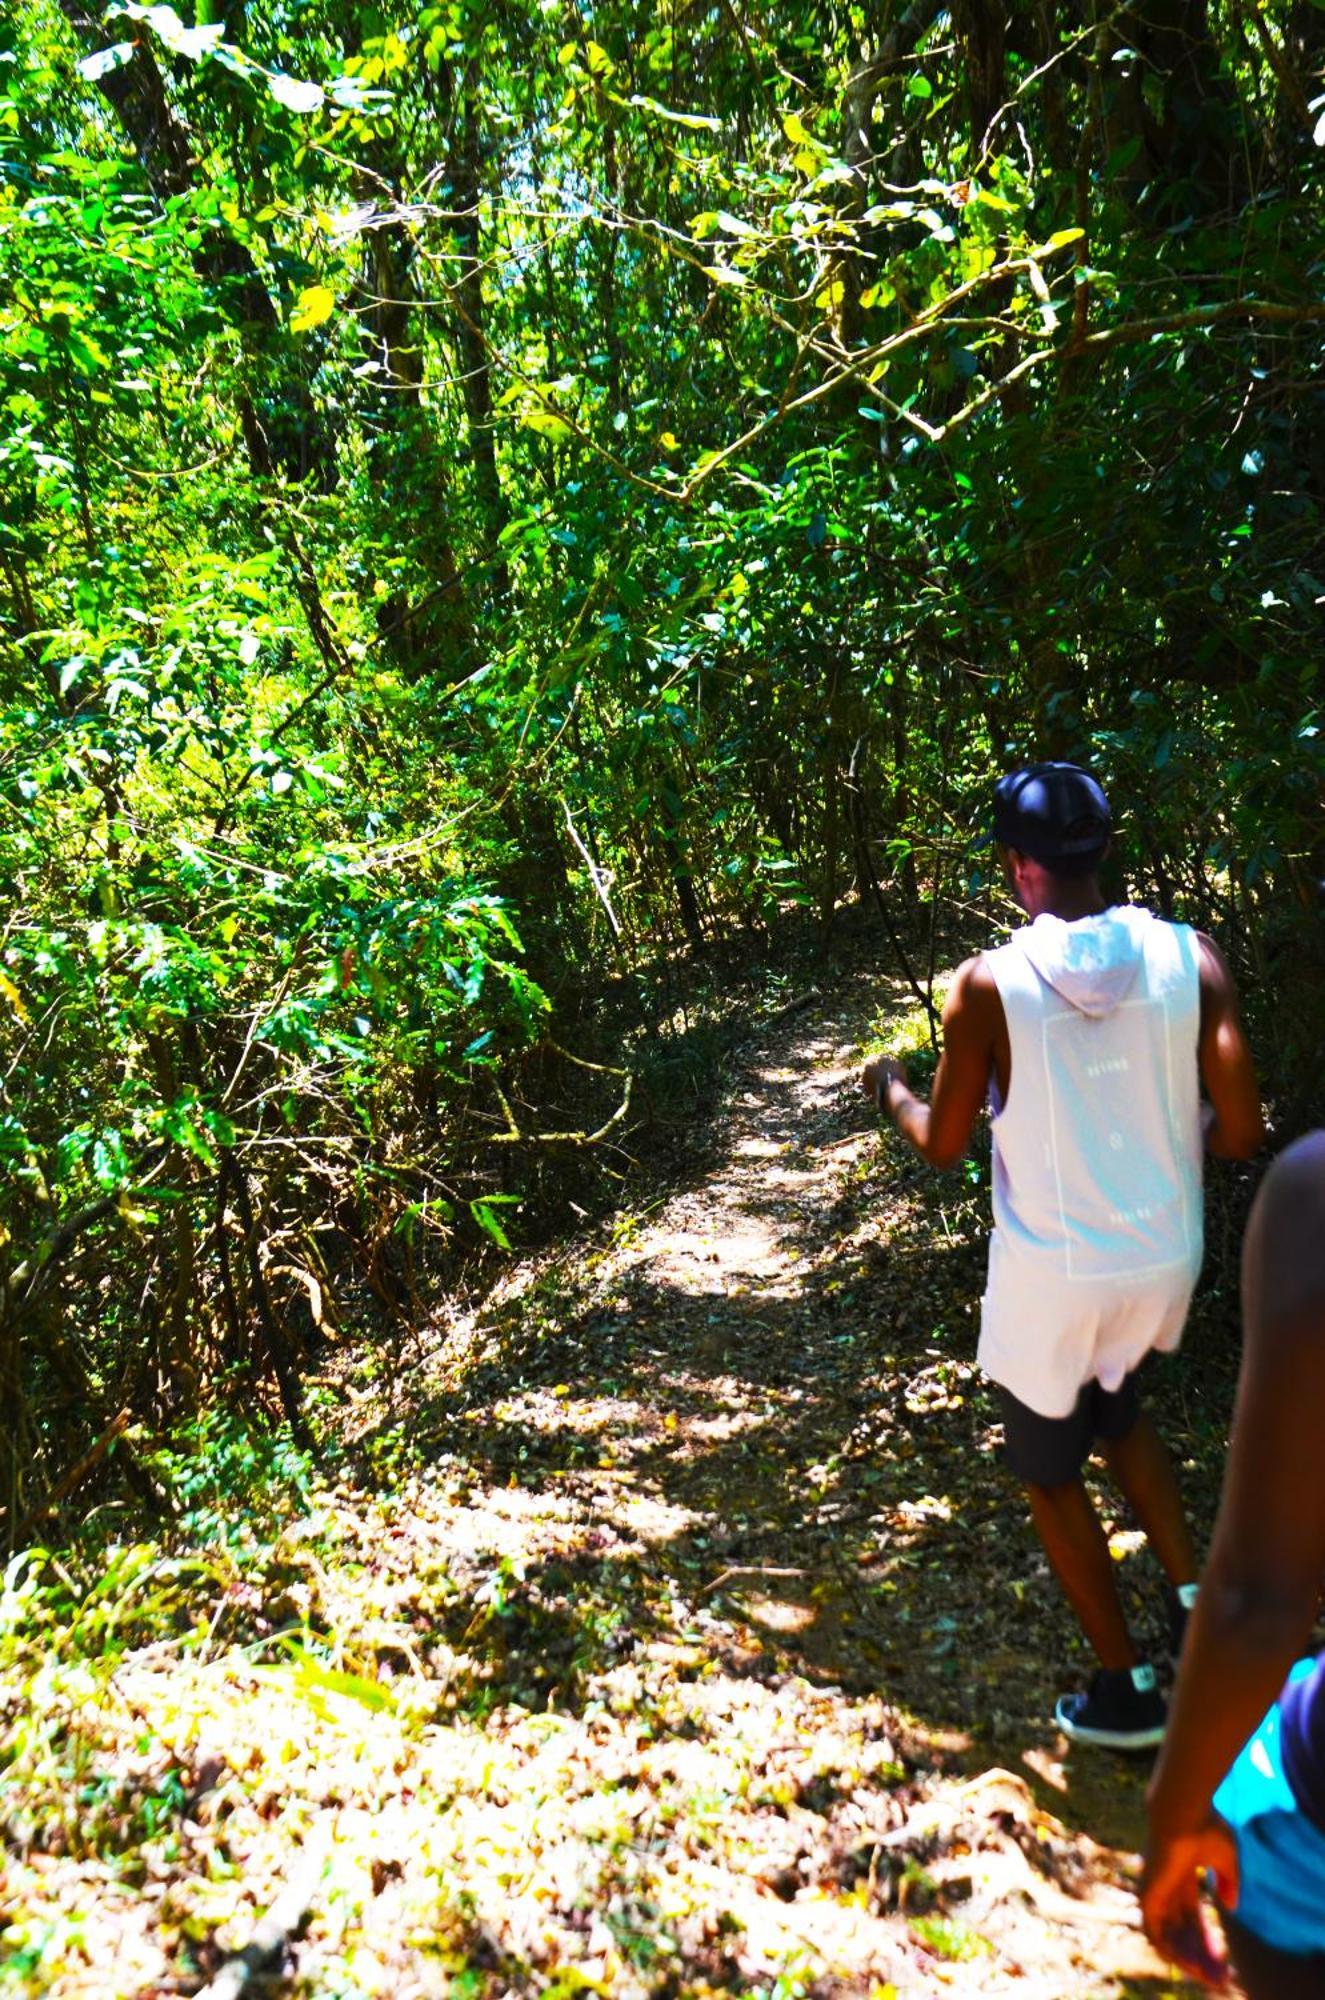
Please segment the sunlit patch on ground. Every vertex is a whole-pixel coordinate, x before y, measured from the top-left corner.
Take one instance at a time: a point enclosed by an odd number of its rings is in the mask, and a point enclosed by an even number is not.
[[[979,1180],[933,1182],[892,1140],[879,1140],[854,1085],[854,1050],[877,990],[863,979],[839,998],[840,1025],[792,1019],[734,1082],[721,1129],[729,1158],[570,1262],[513,1272],[483,1313],[457,1322],[404,1381],[354,1407],[350,1432],[367,1454],[399,1453],[390,1499],[349,1483],[325,1490],[253,1567],[216,1555],[190,1580],[127,1583],[113,1638],[90,1623],[86,1655],[9,1604],[3,1790],[10,1854],[3,1913],[10,1990],[106,2000],[197,1990],[313,1855],[307,1923],[273,1992],[322,2000],[494,2000],[509,1994],[676,2000],[745,1993],[795,2000],[946,1993],[1115,1999],[1169,1991],[1136,1926],[1125,1852],[1137,1841],[1143,1770],[1071,1756],[1048,1722],[1054,1696],[1087,1668],[993,1448],[997,1431],[972,1362],[983,1231]],[[1130,1525],[1110,1515],[1125,1591],[1143,1619],[1159,1606]]]

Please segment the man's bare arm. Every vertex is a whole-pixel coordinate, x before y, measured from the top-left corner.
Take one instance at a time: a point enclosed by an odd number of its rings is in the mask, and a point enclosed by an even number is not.
[[[939,1168],[952,1167],[962,1158],[986,1096],[1002,1006],[994,979],[983,959],[977,956],[961,965],[950,990],[943,1013],[943,1048],[928,1105],[911,1091],[899,1066],[877,1057],[865,1066],[864,1088],[889,1112],[901,1133],[927,1162]]]
[[[1207,1859],[1201,1835],[1210,1822],[1212,1793],[1310,1639],[1325,1568],[1325,1472],[1320,1451],[1320,1411],[1325,1405],[1325,1132],[1298,1142],[1276,1161],[1260,1190],[1248,1225],[1243,1264],[1244,1353],[1222,1499],[1210,1556],[1187,1637],[1166,1736],[1150,1791],[1151,1858],[1142,1902],[1151,1939],[1164,1947],[1197,1906],[1193,1864]]]
[[[1201,1015],[1198,1060],[1201,1079],[1210,1107],[1206,1125],[1206,1148],[1217,1156],[1238,1159],[1251,1157],[1263,1144],[1265,1133],[1254,1066],[1241,1019],[1236,985],[1221,951],[1209,937],[1198,934],[1201,955],[1200,978]]]

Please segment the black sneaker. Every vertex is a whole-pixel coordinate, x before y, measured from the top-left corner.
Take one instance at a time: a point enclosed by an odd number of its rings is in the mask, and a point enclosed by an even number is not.
[[[1055,1710],[1055,1723],[1071,1741],[1124,1751],[1139,1751],[1157,1746],[1163,1738],[1167,1717],[1166,1703],[1157,1688],[1154,1669],[1144,1663],[1129,1670],[1098,1670],[1087,1692],[1060,1697]]]

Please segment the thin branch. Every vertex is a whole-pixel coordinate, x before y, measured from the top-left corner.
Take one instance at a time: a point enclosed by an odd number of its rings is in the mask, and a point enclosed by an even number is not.
[[[804,1568],[791,1566],[759,1565],[736,1565],[726,1569],[704,1587],[703,1594],[710,1595],[732,1580],[739,1577],[792,1579],[803,1578],[809,1574]]]
[[[605,912],[614,937],[620,942],[622,930],[608,896],[605,875],[593,858],[575,826],[568,802],[563,798],[562,803],[567,829],[576,848],[584,861],[593,888]]]
[[[566,1049],[550,1038],[545,1038],[545,1045],[565,1060],[580,1068],[590,1072],[625,1077],[630,1073],[622,1067],[596,1063],[583,1058]]]
[[[1096,349],[1186,329],[1211,326],[1242,318],[1274,324],[1295,325],[1325,322],[1325,300],[1295,306],[1276,301],[1251,298],[1240,298],[1208,306],[1191,308],[1182,312],[1131,322],[1100,330],[1088,336],[1085,347]]]
[[[506,1132],[492,1134],[488,1142],[492,1144],[566,1145],[585,1147],[599,1145],[629,1115],[635,1078],[627,1072],[623,1099],[614,1112],[594,1131],[579,1130],[544,1132],[526,1132],[519,1127],[509,1102],[499,1085],[493,1084],[508,1125]]]
[[[125,1180],[117,1189],[67,1216],[9,1275],[5,1290],[21,1309],[30,1303],[45,1276],[55,1269],[64,1254],[81,1235],[119,1209],[122,1200],[132,1187],[145,1181],[149,1173],[163,1162],[167,1149],[164,1142],[157,1142],[142,1154]]]
[[[1123,12],[1123,7],[1116,7],[1104,21],[1094,21],[1073,36],[1036,68],[1029,72],[1020,82],[1014,94],[995,111],[984,134],[979,157],[970,175],[973,181],[981,176],[990,156],[994,135],[1003,118],[1016,107],[1017,103],[1030,87],[1073,52],[1081,44],[1098,36],[1102,27],[1106,27]]]

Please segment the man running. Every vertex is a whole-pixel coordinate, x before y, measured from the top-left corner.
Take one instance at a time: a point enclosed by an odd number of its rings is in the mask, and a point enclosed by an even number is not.
[[[1106,1537],[1080,1475],[1096,1443],[1170,1581],[1175,1629],[1195,1599],[1196,1560],[1170,1459],[1139,1399],[1135,1374],[1148,1351],[1177,1348],[1202,1254],[1201,1143],[1222,1157],[1249,1157],[1264,1136],[1258,1094],[1231,973],[1211,940],[1136,907],[1109,905],[1097,879],[1111,839],[1111,815],[1100,785],[1077,765],[1045,762],[1005,776],[995,790],[995,837],[1010,890],[1031,921],[1001,947],[971,958],[959,969],[945,1005],[943,1048],[929,1105],[915,1097],[899,1064],[877,1056],[865,1065],[862,1086],[927,1162],[945,1168],[961,1159],[987,1096],[993,1121],[993,1223],[977,1360],[996,1386],[1009,1466],[1026,1486],[1033,1520],[1051,1565],[1101,1663],[1088,1692],[1060,1698],[1054,1719],[1070,1739],[1128,1750],[1150,1747],[1163,1737],[1166,1706],[1126,1627]]]
[[[1321,2000],[1325,1993],[1325,1661],[1295,1661],[1310,1638],[1325,1580],[1325,1458],[1320,1443],[1325,1394],[1325,1132],[1316,1132],[1283,1153],[1266,1177],[1251,1213],[1243,1259],[1244,1348],[1229,1461],[1207,1569],[1182,1656],[1169,1730],[1150,1790],[1150,1849],[1141,1897],[1146,1931],[1159,1951],[1210,1984],[1223,1984],[1222,1955],[1201,1921],[1198,1870],[1212,1873],[1236,1970],[1250,2000]]]

